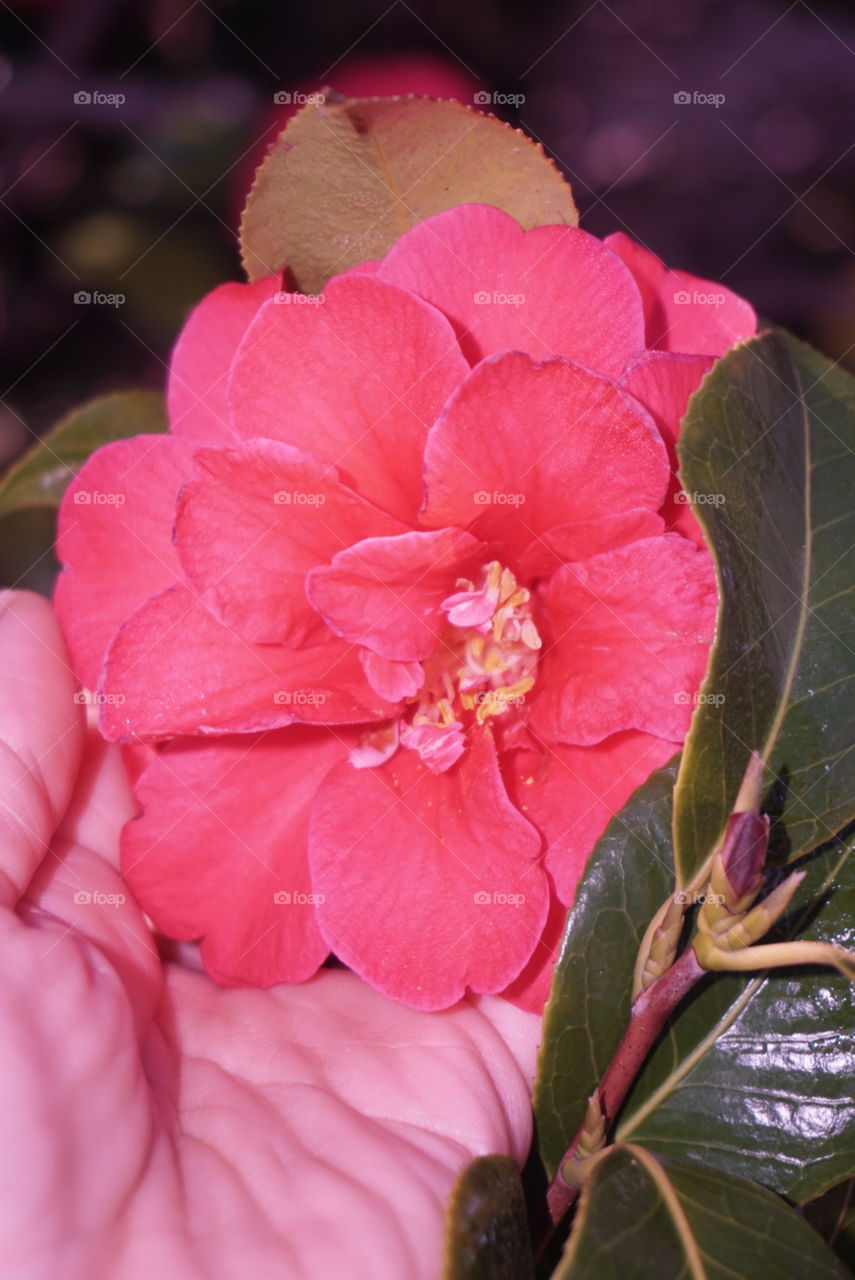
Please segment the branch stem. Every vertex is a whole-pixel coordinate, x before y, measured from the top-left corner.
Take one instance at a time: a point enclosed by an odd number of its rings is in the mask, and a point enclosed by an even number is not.
[[[613,1123],[633,1082],[659,1034],[679,1003],[707,971],[699,963],[692,947],[688,947],[675,964],[640,995],[633,1004],[627,1028],[599,1086],[598,1096],[607,1127]],[[551,1227],[554,1231],[576,1199],[580,1188],[568,1186],[561,1174],[562,1166],[575,1155],[582,1132],[581,1125],[558,1167],[547,1191],[547,1202]]]

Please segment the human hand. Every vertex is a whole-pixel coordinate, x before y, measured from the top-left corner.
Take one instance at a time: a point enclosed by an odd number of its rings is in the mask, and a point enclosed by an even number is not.
[[[4,975],[0,995],[0,1273],[18,1280],[120,1280],[218,1280],[347,1276],[349,1280],[437,1276],[440,1266],[445,1203],[458,1172],[472,1158],[492,1151],[526,1157],[531,1131],[529,1088],[541,1021],[495,997],[466,1001],[443,1013],[420,1013],[390,1002],[347,971],[323,970],[309,983],[266,990],[221,988],[186,964],[162,963],[155,939],[118,871],[118,836],[134,808],[120,754],[87,729],[57,625],[46,602],[26,593],[0,595],[0,946]]]

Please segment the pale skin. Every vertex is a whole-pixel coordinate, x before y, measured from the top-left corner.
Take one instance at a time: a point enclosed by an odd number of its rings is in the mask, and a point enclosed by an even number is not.
[[[155,938],[118,872],[118,836],[134,807],[118,749],[106,747],[86,725],[60,633],[46,601],[25,593],[0,593],[0,1273],[21,1280],[292,1280],[344,1275],[353,1280],[436,1277],[441,1265],[445,1205],[455,1177],[470,1158],[493,1151],[525,1158],[531,1136],[530,1083],[541,1022],[493,996],[462,1003],[444,1014],[423,1014],[392,1004],[349,973],[328,969],[308,984],[263,990],[220,989],[195,967],[192,947],[182,953],[183,964],[163,963]]]

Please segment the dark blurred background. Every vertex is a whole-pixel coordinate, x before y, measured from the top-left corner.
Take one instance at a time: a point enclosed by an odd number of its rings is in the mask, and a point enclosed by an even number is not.
[[[723,282],[846,366],[855,369],[855,11],[851,4],[771,3],[765,0],[639,0],[627,3],[503,0],[340,0],[296,5],[265,0],[0,0],[0,118],[0,216],[3,226],[3,272],[0,287],[0,466],[77,402],[113,388],[162,385],[171,344],[190,306],[218,281],[241,277],[234,231],[252,173],[290,108],[275,101],[327,85],[348,93],[426,92],[468,100],[489,93],[492,110],[537,137],[571,180],[586,229],[601,235],[622,227],[674,265]],[[0,573],[7,583],[20,571],[7,522],[0,522]]]

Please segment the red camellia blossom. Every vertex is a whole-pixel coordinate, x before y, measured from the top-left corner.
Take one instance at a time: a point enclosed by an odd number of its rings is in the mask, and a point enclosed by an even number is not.
[[[724,289],[672,271],[621,234],[603,243],[575,227],[548,226],[525,232],[505,212],[475,204],[440,213],[402,236],[384,259],[333,278],[317,298],[281,292],[278,279],[218,287],[191,315],[174,352],[169,384],[170,434],[114,442],[93,455],[72,484],[61,511],[57,605],[81,680],[99,693],[102,732],[110,740],[159,744],[136,786],[142,814],[124,831],[124,873],[146,911],[168,936],[202,940],[204,964],[219,982],[262,985],[308,979],[331,952],[387,995],[428,1010],[450,1006],[466,992],[505,992],[530,1008],[542,1005],[561,922],[587,855],[611,814],[683,741],[713,632],[716,596],[711,560],[674,476],[673,447],[687,400],[717,355],[756,330],[751,307]]]

